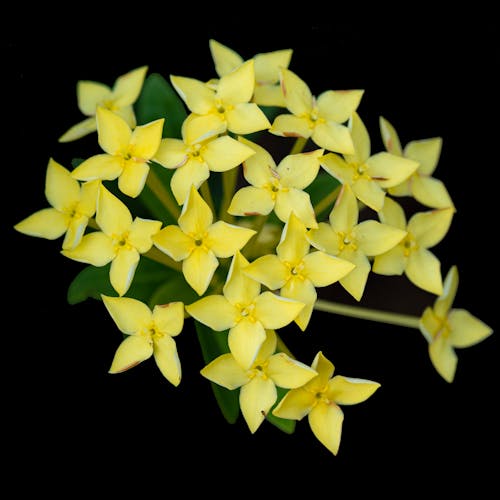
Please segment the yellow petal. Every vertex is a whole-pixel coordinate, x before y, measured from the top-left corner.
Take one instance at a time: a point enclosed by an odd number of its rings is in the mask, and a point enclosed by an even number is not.
[[[329,399],[340,405],[351,405],[360,403],[367,400],[380,386],[379,383],[364,379],[347,377],[338,375],[329,380],[326,396]]]
[[[286,103],[283,94],[282,90],[279,84],[275,85],[264,84],[262,85],[256,85],[253,98],[253,102],[261,106],[267,106],[286,107]]]
[[[98,194],[99,193],[100,181],[96,180],[94,181],[85,182],[81,185],[80,194],[80,201],[78,206],[78,210],[87,217],[91,217],[95,214]]]
[[[161,372],[166,379],[176,387],[180,384],[182,373],[180,360],[178,354],[175,340],[168,335],[165,335],[160,338],[154,340],[154,350],[153,352],[156,363]]]
[[[369,207],[378,212],[384,207],[385,192],[376,181],[369,179],[361,178],[352,183],[352,189],[357,198]]]
[[[257,54],[254,58],[254,62],[255,78],[257,82],[264,83],[264,82],[271,83],[275,83],[279,82],[279,74],[280,68],[287,68],[289,65],[293,51],[289,49],[275,51]]]
[[[275,171],[276,165],[270,153],[263,147],[243,137],[238,137],[239,142],[253,150],[255,154],[250,156],[244,163],[244,171],[245,179],[251,184],[255,186],[260,187],[269,182],[270,176],[275,175]]]
[[[443,335],[439,335],[431,344],[430,342],[428,349],[430,358],[433,365],[437,372],[449,383],[453,382],[456,370],[458,359],[449,339]]]
[[[384,117],[380,116],[379,123],[382,140],[387,151],[392,154],[399,156],[403,156],[403,153],[399,137],[395,129],[391,123],[387,120]]]
[[[285,98],[286,106],[291,113],[297,116],[305,115],[309,114],[313,106],[313,97],[307,84],[293,72],[285,68],[282,68],[280,73],[281,85]]]
[[[320,350],[316,355],[311,366],[315,370],[317,371],[318,375],[312,380],[310,385],[317,387],[319,391],[323,391],[330,378],[331,378],[334,372],[335,368],[332,362],[325,357],[323,353]]]
[[[155,305],[152,313],[155,326],[159,332],[172,337],[177,335],[182,331],[184,323],[184,304],[181,302],[171,302],[165,304]]]
[[[200,370],[201,375],[213,382],[224,387],[229,390],[233,390],[238,388],[247,383],[249,379],[245,370],[237,363],[232,354],[228,353],[220,355]]]
[[[256,153],[253,149],[238,141],[228,136],[221,136],[207,143],[203,153],[203,158],[207,163],[211,171],[218,172],[226,171],[239,165]]]
[[[277,391],[275,385],[271,379],[264,379],[259,377],[255,377],[246,384],[240,388],[240,392],[239,399],[241,411],[251,433],[255,433],[265,418],[267,414],[277,399]]]
[[[45,183],[45,195],[51,206],[61,212],[69,212],[80,199],[80,186],[78,182],[71,177],[71,173],[65,168],[51,158],[47,167]]]
[[[310,412],[315,401],[314,394],[301,388],[293,389],[286,393],[284,397],[272,412],[277,417],[295,420],[300,420]]]
[[[258,295],[260,294],[261,284],[248,277],[243,271],[249,263],[243,255],[238,251],[232,259],[226,282],[223,288],[223,292],[226,298],[233,304],[247,305],[251,304]]]
[[[309,323],[313,310],[313,306],[317,298],[317,295],[315,287],[309,279],[298,279],[293,277],[286,282],[286,284],[280,289],[280,295],[285,298],[295,300],[304,304],[304,306],[298,315],[293,319],[302,331],[305,331]]]
[[[210,112],[215,103],[215,92],[207,87],[204,82],[191,78],[171,75],[170,80],[174,88],[186,104],[190,111],[200,115],[204,115]]]
[[[304,266],[303,275],[307,277],[312,282],[315,287],[323,287],[334,283],[344,277],[356,267],[352,262],[332,256],[320,251],[314,251],[305,256],[303,260]]]
[[[262,324],[267,329],[275,329],[283,327],[292,322],[304,307],[304,303],[278,296],[268,290],[259,295],[255,301],[255,316]]]
[[[204,249],[200,247],[196,247],[187,258],[184,259],[182,265],[182,270],[185,278],[189,285],[200,295],[205,293],[219,264],[217,259],[212,251]]]
[[[431,343],[443,326],[443,319],[437,316],[434,311],[431,307],[426,307],[420,318],[419,323],[419,328],[421,332],[428,342]]]
[[[424,248],[417,249],[419,250],[411,252],[408,258],[405,272],[408,278],[412,283],[426,291],[437,295],[441,295],[443,291],[443,287],[440,266],[440,262],[438,258],[428,250]]]
[[[371,152],[371,144],[369,135],[365,125],[357,112],[353,112],[349,119],[348,126],[351,135],[353,147],[353,152],[345,158],[347,162],[360,165],[364,164],[370,156]]]
[[[417,201],[424,205],[434,208],[445,208],[454,206],[449,194],[443,182],[432,177],[416,175],[412,177],[411,187],[413,195]]]
[[[304,189],[312,183],[318,174],[319,168],[319,159],[323,153],[322,149],[299,154],[288,155],[281,161],[276,169],[280,177],[280,183],[285,187],[292,187],[298,189]]]
[[[81,80],[77,82],[77,100],[80,111],[87,116],[94,116],[96,113],[97,106],[111,97],[111,90],[107,85],[97,82],[86,80]]]
[[[170,186],[178,204],[184,204],[188,196],[192,186],[197,190],[210,175],[210,172],[208,166],[205,162],[201,162],[195,159],[189,159],[186,163],[175,171],[170,182]]]
[[[448,272],[445,278],[443,286],[443,294],[437,298],[434,305],[434,309],[437,315],[442,318],[446,317],[454,302],[458,287],[459,281],[458,270],[456,266],[452,266]]]
[[[127,293],[130,286],[140,259],[140,254],[134,249],[121,249],[114,258],[112,262],[109,275],[111,284],[117,293],[121,296]]]
[[[267,215],[273,210],[275,203],[269,190],[251,186],[247,186],[238,190],[233,197],[227,212],[232,215],[237,215],[241,216],[246,215]]]
[[[154,161],[155,161],[164,167],[171,169],[180,167],[185,164],[188,158],[188,148],[181,139],[166,138],[161,140],[160,145],[154,156]]]
[[[331,255],[336,255],[340,252],[339,247],[339,240],[338,235],[334,232],[329,224],[322,222],[318,224],[318,228],[312,229],[308,232],[307,237],[310,242],[314,247]]]
[[[91,116],[69,128],[64,134],[59,137],[58,141],[62,143],[70,142],[76,140],[85,136],[97,130],[97,124],[95,116]]]
[[[344,415],[340,407],[334,404],[322,404],[320,403],[312,409],[308,416],[309,425],[316,438],[331,452],[337,456],[341,439],[342,427]]]
[[[365,162],[368,167],[368,172],[372,179],[376,180],[382,188],[387,188],[398,185],[406,179],[417,170],[419,164],[412,160],[401,157],[385,152],[381,152],[372,156]]]
[[[176,261],[180,261],[186,258],[191,253],[193,245],[193,239],[185,234],[178,226],[170,225],[162,229],[157,233],[152,236],[153,245]]]
[[[210,51],[215,65],[215,69],[219,77],[231,72],[244,62],[241,56],[235,52],[235,51],[211,38],[209,44]]]
[[[76,247],[80,243],[88,223],[89,217],[82,215],[76,215],[71,218],[68,226],[65,237],[62,244],[62,249],[70,249]]]
[[[115,251],[112,239],[101,232],[94,232],[88,234],[83,237],[79,245],[71,249],[66,249],[61,252],[64,256],[77,261],[93,265],[99,267],[106,265],[115,257]]]
[[[292,211],[282,231],[282,236],[280,242],[276,248],[276,252],[282,262],[288,262],[294,264],[299,263],[308,252],[309,250],[309,242],[306,237],[307,230],[303,222]]]
[[[331,90],[324,92],[318,96],[317,103],[320,115],[327,120],[339,123],[343,123],[347,121],[358,107],[364,92],[363,90],[356,90],[336,91]]]
[[[269,131],[272,134],[285,137],[302,137],[307,138],[311,137],[313,131],[307,118],[293,115],[291,114],[281,114],[275,118]]]
[[[395,227],[401,230],[406,230],[406,218],[405,213],[401,205],[392,199],[386,196],[382,209],[377,214],[381,222],[388,225]]]
[[[66,232],[71,219],[69,215],[61,212],[53,208],[47,208],[38,211],[32,214],[15,225],[14,229],[24,234],[35,237],[39,237],[51,240],[54,240],[60,237]]]
[[[426,248],[430,248],[438,244],[446,235],[450,227],[454,213],[454,208],[444,208],[423,212],[415,213],[410,219],[408,223],[407,229],[416,239],[420,247]]]
[[[340,284],[359,302],[362,298],[370,270],[370,263],[368,259],[361,251],[358,250],[353,252],[344,252],[340,254],[341,257],[350,261],[355,265],[354,269],[351,271],[344,277],[339,280]]]
[[[249,240],[257,232],[254,230],[226,223],[222,221],[218,221],[210,226],[207,232],[208,234],[205,243],[214,253],[218,258],[225,258],[232,257],[235,253],[243,248]]]
[[[135,128],[137,124],[133,106],[131,105],[127,106],[117,109],[114,110],[115,113],[124,119],[131,129]]]
[[[102,149],[107,153],[113,155],[126,154],[132,134],[132,132],[129,126],[124,119],[111,111],[102,107],[98,107],[96,115],[97,119],[98,142]]]
[[[350,155],[355,152],[352,138],[349,129],[345,126],[332,121],[328,121],[323,123],[317,123],[313,131],[311,138],[317,145],[324,149],[346,155]]]
[[[450,338],[451,343],[454,347],[463,348],[474,345],[482,341],[492,334],[493,330],[486,324],[471,314],[467,310],[461,309],[452,309],[449,314],[448,319],[451,331]]]
[[[129,230],[130,226],[132,223],[132,217],[127,207],[122,201],[101,185],[99,189],[99,194],[97,208],[96,222],[105,234],[110,235],[121,235]]]
[[[388,251],[383,254],[376,256],[373,262],[372,271],[378,274],[387,275],[402,275],[406,268],[407,264],[407,258],[404,247],[401,245],[397,245],[397,246]]]
[[[123,372],[139,364],[152,356],[153,352],[153,346],[148,340],[141,336],[137,336],[133,335],[128,337],[122,341],[115,354],[109,372],[113,374]]]
[[[213,215],[208,205],[198,192],[194,186],[191,186],[190,192],[178,220],[179,226],[186,234],[203,235],[212,223],[213,219]]]
[[[277,347],[277,336],[275,331],[270,329],[266,331],[266,339],[262,344],[259,350],[255,360],[254,366],[265,363],[275,352]]]
[[[227,128],[227,122],[225,116],[218,113],[211,113],[204,115],[196,115],[192,114],[186,119],[189,119],[189,144],[193,144],[202,142],[210,138],[226,132]]]
[[[221,77],[217,86],[217,97],[221,99],[224,104],[235,105],[242,103],[248,103],[252,97],[255,83],[254,62],[252,58],[239,66],[234,70],[226,74]]]
[[[113,95],[114,105],[120,108],[131,105],[136,101],[140,94],[148,68],[148,66],[141,66],[117,78],[113,86]]]
[[[335,232],[345,233],[349,233],[358,222],[359,212],[357,200],[349,184],[344,184],[337,198],[334,206],[329,216],[330,225]]]
[[[102,300],[107,310],[118,327],[121,332],[128,335],[138,334],[142,330],[146,329],[150,324],[152,319],[152,315],[151,311],[147,305],[137,299],[124,297],[112,297],[101,294]]]
[[[118,186],[121,192],[135,199],[142,191],[146,182],[149,171],[149,165],[146,163],[137,163],[129,160],[118,180]]]
[[[408,158],[417,161],[420,165],[418,170],[420,174],[429,175],[433,173],[438,163],[442,147],[442,137],[435,137],[435,138],[413,141],[409,142],[404,149],[404,155]]]
[[[160,145],[163,129],[164,119],[161,118],[135,128],[130,139],[130,154],[135,157],[137,162],[148,160],[154,157]]]
[[[276,255],[265,255],[260,257],[246,267],[244,273],[253,279],[263,284],[271,290],[276,290],[280,288],[285,284],[288,274],[288,269]]]
[[[271,124],[261,109],[254,103],[241,103],[226,112],[227,124],[228,130],[236,134],[241,134],[243,135],[270,128]]]
[[[236,360],[243,369],[248,369],[252,366],[261,346],[266,339],[266,335],[263,325],[258,321],[253,321],[247,318],[243,318],[230,329],[228,337],[228,344],[231,352]]]
[[[214,330],[219,331],[227,330],[236,324],[239,314],[237,308],[232,305],[223,295],[211,295],[202,298],[194,303],[185,306],[188,313],[194,318]]]
[[[360,249],[366,256],[375,256],[386,252],[403,240],[407,233],[403,230],[396,228],[392,226],[380,223],[374,220],[366,220],[355,226],[356,238]]]
[[[301,387],[317,375],[317,372],[310,367],[299,361],[291,358],[284,353],[280,352],[273,355],[269,358],[269,362],[265,373],[270,377],[277,386],[289,389]]]
[[[413,180],[417,178],[418,173],[416,172],[399,184],[395,186],[387,188],[387,192],[391,195],[397,197],[408,196],[412,196],[412,188]]]
[[[136,217],[130,227],[130,231],[128,237],[128,242],[141,253],[144,253],[150,250],[153,244],[152,236],[159,232],[161,225],[160,221],[153,220]]]
[[[351,184],[353,181],[353,170],[345,161],[342,157],[334,153],[328,153],[321,157],[319,161],[321,166],[331,175],[337,179],[343,184]]]
[[[292,210],[296,215],[304,224],[308,228],[313,228],[317,226],[314,209],[311,203],[310,197],[308,193],[299,189],[289,188],[290,189],[280,191],[277,193],[275,205],[275,213],[282,222],[287,222]]]
[[[119,177],[123,171],[123,161],[120,157],[107,154],[99,154],[91,157],[81,163],[77,168],[72,171],[71,176],[75,179],[84,181],[103,180],[113,180]]]

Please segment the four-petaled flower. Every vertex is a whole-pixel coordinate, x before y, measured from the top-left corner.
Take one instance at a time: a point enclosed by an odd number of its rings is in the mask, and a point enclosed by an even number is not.
[[[311,366],[319,374],[303,386],[289,391],[272,412],[275,416],[288,419],[300,420],[307,415],[310,427],[316,438],[330,451],[335,455],[338,453],[341,437],[342,427],[344,416],[343,412],[339,405],[351,405],[360,403],[365,401],[380,387],[379,383],[364,379],[346,377],[338,375],[332,377],[334,372],[334,366],[320,351],[315,357]]]
[[[121,332],[128,336],[120,344],[113,359],[109,372],[118,373],[128,370],[153,356],[158,367],[167,380],[177,387],[181,380],[181,366],[175,341],[172,337],[177,336],[182,330],[184,322],[184,304],[180,302],[173,302],[154,306],[152,312],[147,305],[136,299],[124,297],[111,297],[100,294],[105,306]]]
[[[444,287],[443,294],[436,299],[433,307],[426,307],[420,319],[420,330],[429,343],[428,350],[431,361],[438,373],[449,383],[453,382],[458,360],[454,348],[465,348],[476,344],[482,341],[492,334],[492,329],[487,325],[464,309],[452,308],[458,286],[458,271],[456,266],[452,266],[449,271],[444,281]]]

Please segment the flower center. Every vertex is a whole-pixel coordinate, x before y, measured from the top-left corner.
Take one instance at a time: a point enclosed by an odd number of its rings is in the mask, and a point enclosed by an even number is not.
[[[301,280],[299,281],[303,281],[307,278],[303,275],[304,268],[304,264],[303,261],[299,261],[301,262],[295,264],[289,262],[285,262],[285,266],[287,267],[288,271],[288,273],[287,280],[296,279]]]
[[[417,250],[417,246],[418,246],[415,238],[412,234],[408,233],[406,237],[403,239],[402,244],[405,258],[406,257],[408,257],[413,251]]]
[[[114,246],[115,253],[117,253],[121,250],[125,250],[123,249],[129,250],[133,248],[133,247],[128,240],[129,234],[130,233],[126,232],[120,235],[112,235],[112,239]]]
[[[352,231],[348,233],[344,232],[338,232],[338,241],[339,251],[347,250],[348,249],[354,251],[357,249],[356,237],[355,233]]]
[[[257,321],[254,315],[255,306],[254,302],[250,304],[237,304],[236,307],[238,308],[240,316],[239,315],[238,322],[244,319],[250,320],[251,322],[255,322]]]

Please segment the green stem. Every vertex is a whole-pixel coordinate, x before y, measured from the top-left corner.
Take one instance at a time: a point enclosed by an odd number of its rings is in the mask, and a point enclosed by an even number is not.
[[[222,172],[223,193],[223,197],[222,202],[220,208],[219,218],[231,224],[234,220],[234,217],[226,212],[229,207],[234,194],[238,177],[239,168],[232,168],[232,169]]]
[[[314,305],[315,310],[323,311],[357,318],[386,323],[412,328],[419,329],[420,318],[413,316],[386,311],[376,310],[362,307],[330,302],[319,298]]]
[[[203,197],[209,206],[213,214],[215,214],[215,207],[208,182],[209,181],[205,181],[201,186],[200,190]]]
[[[143,256],[167,266],[178,272],[182,272],[182,266],[180,262],[176,262],[167,255],[162,252],[157,248],[153,246],[149,251],[143,254]]]
[[[342,185],[340,185],[332,191],[326,196],[322,199],[314,206],[314,210],[317,217],[318,217],[335,202],[341,189]]]
[[[254,223],[251,228],[256,231],[250,243],[244,252],[247,258],[253,258],[256,251],[258,245],[258,241],[261,234],[261,231],[265,224],[268,218],[268,215],[260,215],[256,217]]]
[[[161,202],[172,216],[177,220],[180,214],[180,209],[179,207],[169,192],[165,187],[161,181],[152,169],[150,169],[147,179],[146,183],[149,188]]]
[[[302,152],[306,144],[307,140],[307,138],[301,137],[297,137],[297,138],[290,152],[290,154],[297,154]]]

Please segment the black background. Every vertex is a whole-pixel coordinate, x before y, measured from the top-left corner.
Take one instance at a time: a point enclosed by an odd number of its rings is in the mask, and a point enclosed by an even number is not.
[[[410,12],[393,21],[355,20],[331,17],[320,23],[267,21],[262,24],[217,18],[195,27],[190,19],[150,22],[146,27],[132,15],[127,26],[109,26],[109,19],[74,28],[70,19],[30,35],[21,28],[2,40],[3,61],[7,60],[7,135],[4,139],[2,230],[5,280],[4,315],[4,414],[10,423],[4,428],[5,450],[13,474],[32,474],[38,491],[56,491],[64,484],[95,489],[151,485],[167,493],[169,488],[218,492],[220,481],[241,482],[244,488],[227,490],[227,495],[247,490],[250,495],[265,495],[268,485],[276,495],[299,486],[309,492],[337,492],[347,486],[355,493],[368,486],[372,492],[444,491],[468,486],[487,493],[495,481],[498,443],[498,333],[472,348],[458,350],[459,362],[454,384],[448,384],[432,369],[425,340],[418,331],[316,312],[306,334],[291,326],[282,335],[308,364],[319,349],[335,364],[337,373],[379,381],[383,386],[365,403],[345,408],[345,421],[339,454],[335,458],[314,438],[305,419],[290,436],[265,422],[253,436],[242,419],[230,426],[221,416],[208,383],[198,374],[203,362],[191,328],[176,338],[184,375],[177,389],[162,378],[152,359],[119,376],[106,373],[121,336],[101,303],[91,300],[71,307],[66,301],[66,288],[82,266],[59,255],[60,244],[18,234],[11,228],[16,222],[47,205],[43,192],[46,166],[50,156],[69,168],[70,159],[96,148],[96,134],[71,144],[57,144],[57,137],[82,118],[76,104],[75,83],[82,78],[112,84],[117,76],[147,63],[150,73],[175,74],[205,80],[215,76],[207,40],[212,37],[248,58],[257,53],[286,48],[294,49],[290,66],[317,94],[330,89],[365,88],[359,111],[371,134],[373,153],[382,150],[378,129],[378,115],[384,115],[397,129],[402,141],[443,136],[443,151],[435,176],[444,181],[458,209],[448,235],[433,251],[441,260],[444,275],[452,264],[459,266],[460,284],[455,307],[463,307],[497,330],[497,174],[498,167],[496,114],[498,57],[494,24],[488,15],[438,18],[430,13],[419,18]],[[399,278],[387,279],[371,275],[365,297],[367,305],[417,314],[434,299]],[[340,300],[351,301],[340,287],[334,293]],[[30,487],[30,482],[20,481],[18,487]]]

